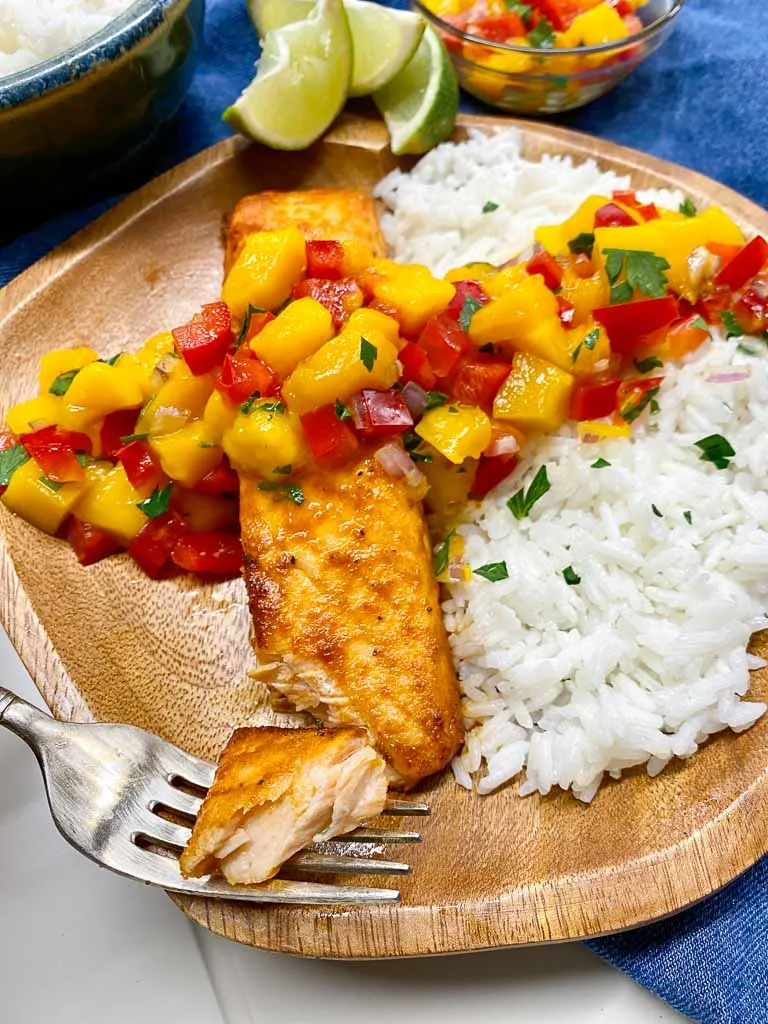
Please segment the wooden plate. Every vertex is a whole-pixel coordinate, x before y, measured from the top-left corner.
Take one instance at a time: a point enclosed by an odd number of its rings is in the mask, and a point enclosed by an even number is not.
[[[434,808],[420,847],[408,851],[415,873],[403,882],[401,906],[335,910],[292,907],[252,908],[239,904],[173,897],[187,915],[221,935],[258,947],[325,957],[376,957],[439,953],[585,937],[630,927],[675,911],[727,883],[768,851],[768,719],[745,733],[715,737],[696,757],[651,780],[641,772],[604,787],[588,809],[566,794],[518,799],[513,786],[481,799],[460,789],[448,774],[424,788]],[[234,726],[270,720],[261,686],[247,679],[249,617],[242,583],[207,586],[192,578],[151,583],[123,556],[83,570],[65,544],[44,536],[3,510],[0,514],[0,612],[3,624],[51,709],[62,719],[133,722],[206,758],[215,758]],[[381,125],[350,117],[309,153],[279,154],[229,139],[149,184],[0,292],[0,356],[4,373],[2,409],[34,392],[38,358],[53,346],[88,343],[107,354],[138,345],[148,334],[180,322],[218,293],[221,279],[221,219],[241,195],[261,189],[352,185],[367,188],[395,165]],[[619,147],[557,128],[520,121],[524,152],[533,158],[547,151],[597,159],[604,168],[630,173],[636,186],[679,186],[699,201],[715,201],[742,224],[768,234],[768,214],[731,191],[699,175]],[[768,698],[768,672],[753,674],[753,693]],[[510,120],[464,119],[488,132]]]

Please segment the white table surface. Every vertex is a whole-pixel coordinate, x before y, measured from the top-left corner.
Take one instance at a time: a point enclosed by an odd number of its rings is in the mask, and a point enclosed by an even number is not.
[[[5,1024],[234,1024],[411,1024],[497,1024],[607,1024],[674,1024],[685,1019],[577,944],[407,961],[355,962],[311,961],[261,952],[232,944],[191,925],[161,892],[118,878],[79,856],[60,838],[50,820],[35,759],[18,737],[0,729],[0,1023]],[[0,630],[0,683],[42,707],[39,696],[4,634]]]

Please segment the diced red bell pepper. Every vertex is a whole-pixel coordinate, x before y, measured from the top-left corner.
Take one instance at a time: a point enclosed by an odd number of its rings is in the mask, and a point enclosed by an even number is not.
[[[307,277],[338,280],[345,276],[345,254],[343,246],[337,241],[323,241],[309,240],[306,244],[307,270]]]
[[[200,493],[213,496],[234,495],[239,494],[239,477],[225,456],[220,464],[196,483],[193,489]]]
[[[181,520],[171,513],[166,513],[147,522],[140,531],[129,543],[128,552],[147,575],[154,579],[159,578],[171,561],[175,547],[184,536],[186,529]]]
[[[638,211],[644,219],[646,221],[660,219],[660,214],[658,209],[654,203],[650,203],[637,207]]]
[[[768,329],[768,297],[763,296],[756,288],[751,287],[746,290],[733,307],[732,311],[739,325],[746,334],[760,335]]]
[[[363,291],[355,279],[349,278],[343,278],[337,281],[326,280],[318,278],[308,278],[295,285],[292,295],[294,299],[309,296],[326,307],[332,316],[334,325],[337,331],[341,329],[354,311],[363,305]]]
[[[259,311],[252,313],[248,321],[248,326],[244,336],[241,340],[241,344],[246,344],[259,334],[262,329],[270,322],[275,319],[275,314],[270,311]]]
[[[134,409],[118,410],[108,414],[104,419],[100,433],[100,438],[102,453],[105,457],[115,459],[119,450],[125,445],[123,438],[130,436],[134,433],[139,411]]]
[[[726,285],[734,291],[739,290],[758,274],[768,259],[768,242],[761,236],[756,236],[744,245],[731,259],[724,263],[715,278],[715,285]]]
[[[555,291],[561,287],[563,278],[563,271],[554,256],[543,250],[534,254],[525,267],[528,274],[542,276],[546,285],[550,290]]]
[[[133,440],[119,450],[117,456],[124,468],[129,481],[134,488],[139,489],[145,485],[153,488],[159,485],[164,475],[161,467],[146,444],[140,440]]]
[[[565,31],[570,27],[576,17],[584,12],[584,7],[580,0],[530,0],[534,7],[549,20],[556,31]]]
[[[413,418],[401,394],[393,389],[382,391],[365,389],[352,397],[350,404],[355,426],[362,435],[368,438],[390,437],[403,432],[413,426]]]
[[[463,280],[454,283],[455,291],[454,297],[444,311],[447,315],[458,321],[466,299],[469,297],[478,302],[482,305],[486,305],[490,300],[489,296],[478,282],[473,280]]]
[[[220,363],[233,341],[231,314],[225,303],[221,301],[203,305],[199,319],[194,319],[172,331],[176,347],[192,373],[197,376],[207,373]]]
[[[398,358],[402,366],[401,383],[415,382],[426,390],[432,389],[436,382],[436,375],[430,366],[426,352],[416,344],[408,341],[405,346],[399,351]]]
[[[240,538],[234,534],[220,531],[186,533],[175,544],[171,556],[173,561],[178,567],[190,572],[220,576],[235,576],[240,574],[243,564],[243,552]]]
[[[617,377],[600,382],[577,384],[572,393],[569,417],[578,421],[597,419],[611,415],[616,406],[617,395],[621,382]]]
[[[466,25],[465,32],[493,42],[506,42],[524,36],[526,32],[525,24],[519,14],[511,13],[501,15],[471,18]]]
[[[438,378],[443,378],[448,376],[461,356],[473,347],[468,336],[451,317],[444,313],[430,319],[422,330],[418,343],[426,353],[431,367]]]
[[[314,458],[319,462],[331,465],[343,464],[352,460],[359,450],[359,442],[349,422],[339,419],[333,405],[327,405],[301,416],[301,421],[307,443]]]
[[[276,394],[279,389],[279,382],[273,372],[245,346],[241,346],[235,353],[229,353],[225,356],[221,369],[213,385],[234,404],[238,405],[244,402],[257,391],[260,396],[271,396]]]
[[[639,378],[621,382],[616,395],[616,416],[620,421],[631,422],[636,418],[649,402],[649,393],[660,387],[664,379],[663,377],[653,377],[651,378]]]
[[[644,345],[644,339],[672,323],[679,315],[677,300],[672,296],[660,297],[596,308],[593,312],[594,319],[603,326],[608,334],[612,350],[624,355],[633,355]]]
[[[83,522],[74,517],[70,517],[67,524],[66,538],[73,549],[79,562],[85,566],[93,564],[120,551],[121,546],[114,536],[104,530],[89,523]]]
[[[638,223],[630,214],[615,203],[608,203],[596,211],[594,218],[594,228],[629,226],[634,226]]]
[[[611,6],[613,6],[620,17],[625,18],[634,14],[634,8],[628,0],[608,0]]]
[[[614,190],[611,195],[615,202],[635,210],[647,221],[661,218],[659,212],[654,203],[646,204],[641,204],[634,190]]]
[[[721,285],[712,288],[698,299],[694,308],[704,319],[709,324],[717,324],[721,322],[722,313],[730,308],[733,302],[733,296],[729,286]]]
[[[45,476],[56,483],[79,482],[85,479],[84,471],[76,455],[77,451],[90,453],[92,447],[90,438],[86,434],[67,430],[57,426],[47,426],[36,431],[21,435],[19,439],[30,457],[36,460]]]
[[[457,402],[486,407],[491,406],[499,389],[511,371],[511,363],[480,354],[460,363],[454,373],[450,387],[451,396]]]
[[[490,458],[483,457],[479,460],[469,497],[475,500],[481,500],[496,486],[512,474],[519,460],[517,454],[505,456],[498,456]]]
[[[558,313],[561,322],[566,329],[574,327],[575,307],[570,301],[564,299],[561,295],[557,295]]]

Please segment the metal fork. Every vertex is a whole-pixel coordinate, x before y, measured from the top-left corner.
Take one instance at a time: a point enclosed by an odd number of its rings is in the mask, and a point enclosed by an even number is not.
[[[213,781],[215,766],[191,755],[152,734],[130,725],[63,723],[52,718],[0,686],[0,724],[19,735],[32,748],[41,767],[53,820],[64,838],[87,857],[117,873],[174,892],[263,903],[340,904],[390,903],[399,901],[399,890],[335,885],[279,877],[255,886],[231,886],[220,880],[182,878],[177,859],[192,830],[179,820],[191,824],[199,811],[204,793]],[[407,864],[364,857],[334,856],[314,849],[297,854],[283,866],[292,872],[347,874],[405,874],[411,870]],[[419,842],[420,834],[362,827],[332,842],[370,843],[372,851],[385,844]],[[423,803],[390,800],[383,813],[390,815],[426,815],[430,809]]]

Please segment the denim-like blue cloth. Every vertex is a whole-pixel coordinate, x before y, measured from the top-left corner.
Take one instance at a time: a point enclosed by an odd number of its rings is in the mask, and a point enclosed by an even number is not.
[[[768,205],[768,3],[764,0],[689,0],[668,43],[613,93],[584,109],[558,118],[561,123],[643,150],[693,168],[727,184],[761,204]],[[692,909],[657,925],[590,943],[591,948],[695,1020],[713,1024],[768,1024],[768,858],[719,894]],[[0,251],[0,285],[4,283],[131,190],[172,165],[229,134],[219,114],[248,82],[259,49],[245,14],[245,0],[208,0],[205,45],[200,68],[181,112],[156,151],[121,184],[121,194],[97,197],[89,208],[68,211],[18,237]],[[465,110],[481,110],[480,103],[465,99]],[[388,0],[395,6],[406,6],[406,0]]]

